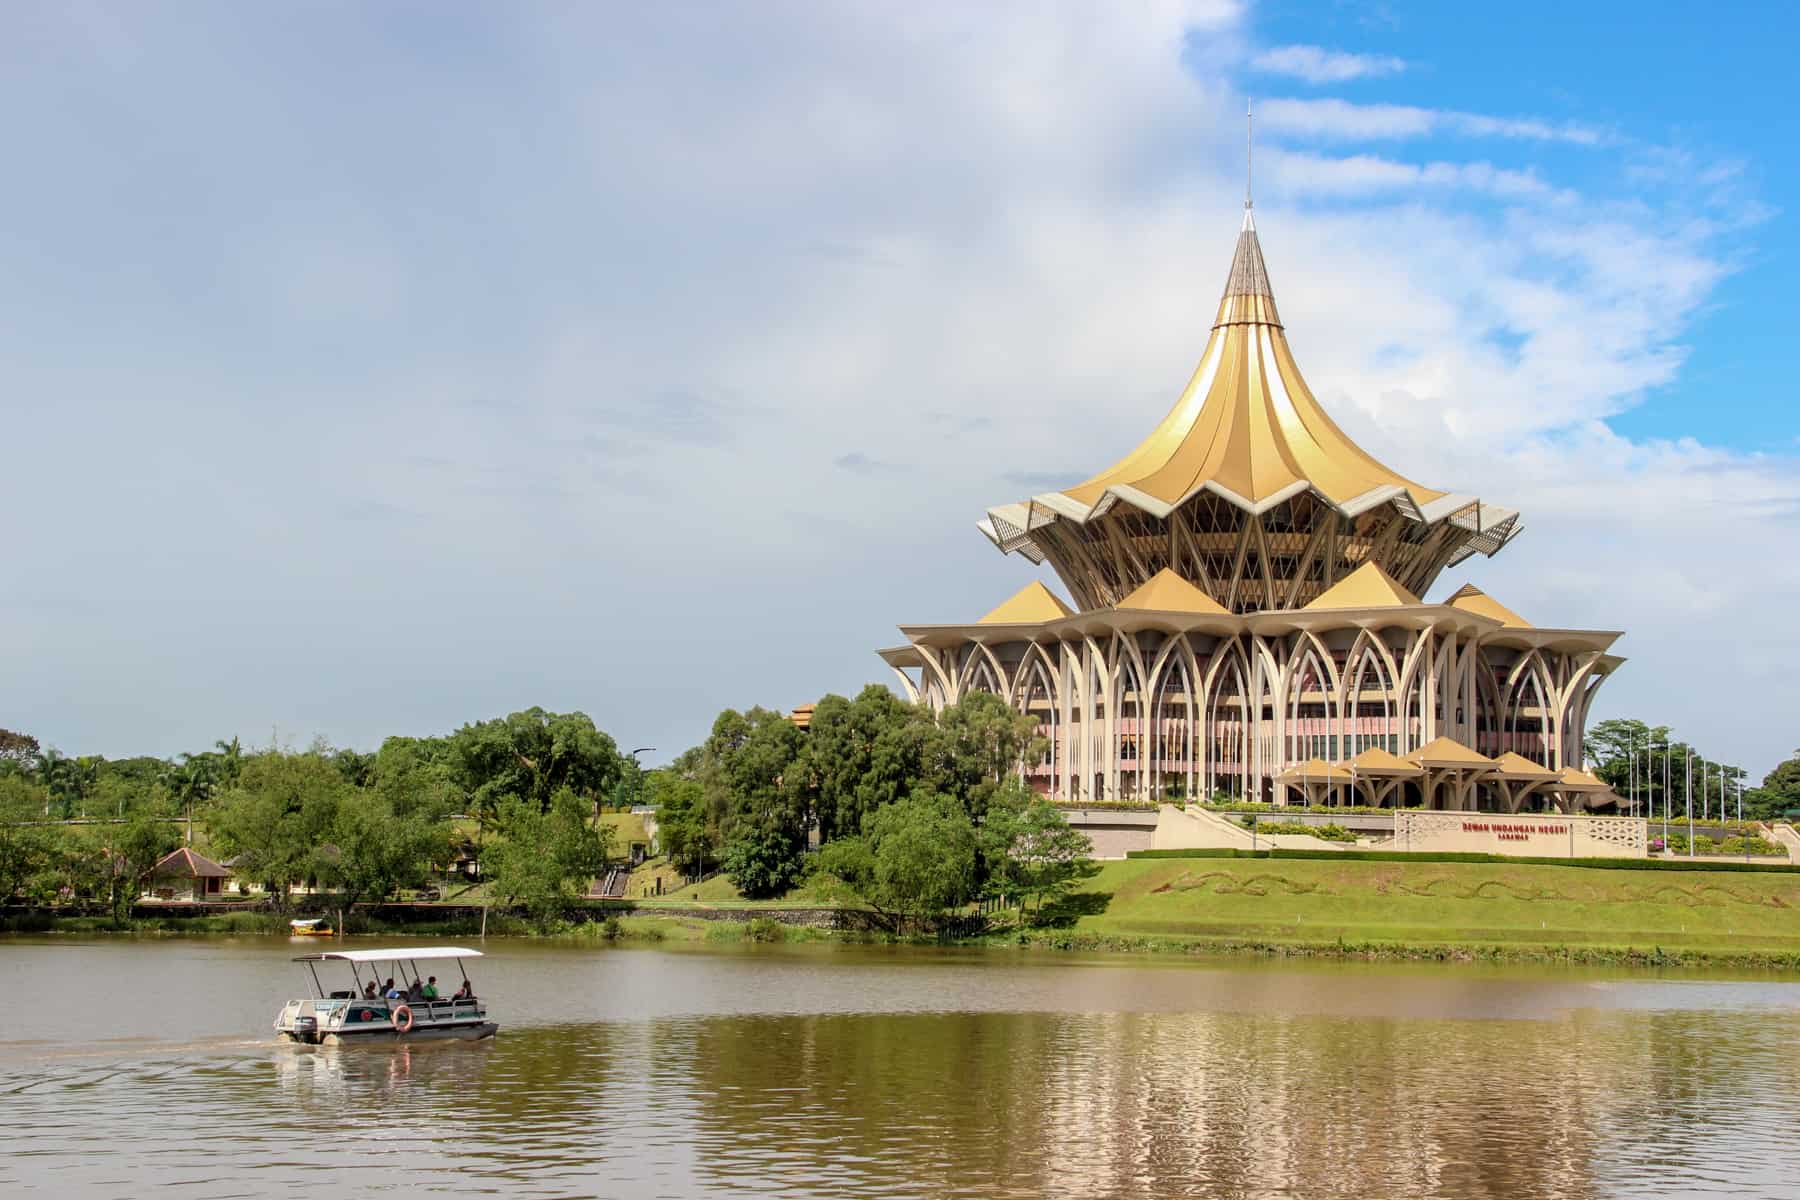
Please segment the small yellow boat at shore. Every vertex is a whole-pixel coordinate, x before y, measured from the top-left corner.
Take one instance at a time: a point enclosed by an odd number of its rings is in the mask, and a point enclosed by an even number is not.
[[[298,937],[322,937],[335,936],[335,932],[328,920],[321,918],[295,919],[290,921],[290,935]]]

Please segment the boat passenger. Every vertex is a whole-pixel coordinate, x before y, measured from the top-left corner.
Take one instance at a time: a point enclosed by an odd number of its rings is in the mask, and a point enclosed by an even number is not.
[[[457,1001],[474,1000],[474,995],[472,988],[472,983],[466,976],[461,986],[453,996],[453,1000]]]
[[[436,983],[436,976],[431,976],[421,991],[421,998],[430,1001],[436,1001],[439,997],[439,992]]]
[[[376,980],[372,979],[365,984],[362,994],[362,998],[366,1000],[373,1000],[378,997]]]
[[[398,1000],[403,999],[403,994],[401,990],[396,987],[394,979],[390,976],[383,986],[382,991],[384,997],[390,1000]]]
[[[415,1003],[423,1000],[423,983],[415,977],[413,981],[409,984],[405,992],[405,998],[408,1003]]]

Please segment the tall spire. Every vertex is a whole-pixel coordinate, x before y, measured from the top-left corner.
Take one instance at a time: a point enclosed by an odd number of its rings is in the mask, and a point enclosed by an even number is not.
[[[1246,186],[1243,221],[1215,326],[1245,323],[1262,323],[1280,325],[1253,218],[1252,170],[1253,166],[1253,112],[1247,99],[1246,108]]]
[[[1246,105],[1246,188],[1244,230],[1254,230],[1252,214],[1253,206],[1252,190],[1253,172],[1253,115],[1251,101],[1247,98]]]

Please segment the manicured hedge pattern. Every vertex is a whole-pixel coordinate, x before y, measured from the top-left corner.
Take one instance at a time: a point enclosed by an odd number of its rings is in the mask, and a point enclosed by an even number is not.
[[[1233,848],[1197,848],[1193,849],[1128,851],[1126,857],[1132,859],[1231,858],[1326,859],[1341,861],[1446,862],[1563,866],[1618,870],[1641,870],[1786,873],[1800,871],[1800,866],[1738,862],[1723,860],[1516,857],[1485,853],[1459,852],[1338,851],[1278,848],[1252,850]]]

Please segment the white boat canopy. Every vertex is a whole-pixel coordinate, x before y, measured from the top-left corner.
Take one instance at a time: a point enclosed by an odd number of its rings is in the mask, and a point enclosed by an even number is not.
[[[385,963],[420,960],[473,958],[482,956],[481,951],[457,947],[408,947],[402,948],[332,951],[299,956],[291,961],[310,962],[334,960],[362,963],[376,962]]]

